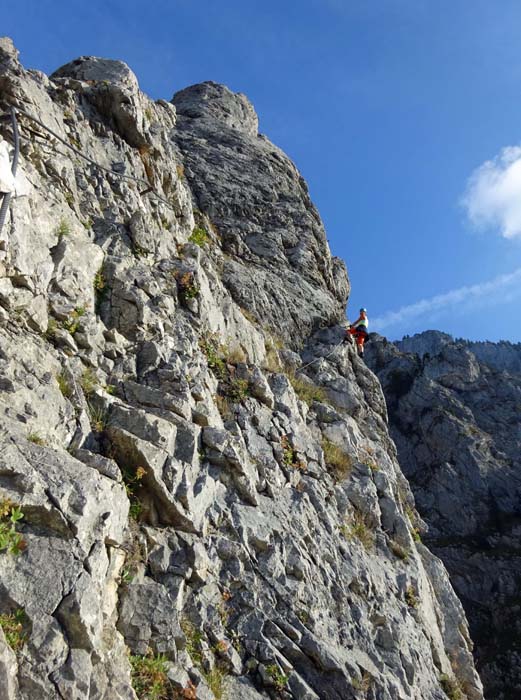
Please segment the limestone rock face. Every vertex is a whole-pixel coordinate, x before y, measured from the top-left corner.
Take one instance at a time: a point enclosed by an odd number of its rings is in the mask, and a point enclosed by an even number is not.
[[[257,134],[257,116],[245,97],[213,83],[205,83],[174,94],[173,102],[179,112],[175,138],[181,152],[186,176],[194,196],[194,205],[208,216],[221,240],[224,253],[222,279],[235,301],[255,316],[261,324],[273,329],[287,340],[301,341],[316,327],[341,322],[349,289],[345,267],[340,260],[331,258],[321,220],[310,199],[306,183],[288,157],[265,137]]]
[[[516,622],[519,612],[518,588],[521,577],[521,551],[519,540],[521,521],[521,422],[521,373],[519,369],[520,345],[453,341],[450,336],[431,331],[404,340],[394,345],[374,335],[368,346],[368,362],[381,380],[388,406],[392,435],[397,445],[400,462],[413,490],[418,510],[429,527],[425,542],[444,562],[469,618],[472,639],[476,642],[475,656],[489,699],[511,700],[518,697],[521,686],[520,664],[521,632]]]
[[[234,129],[252,137],[258,137],[258,118],[253,106],[245,95],[231,92],[226,86],[209,81],[186,88],[176,93],[173,100],[179,114],[184,117],[208,122],[209,128],[216,128],[219,124],[228,128]]]
[[[188,88],[170,102],[148,100],[125,64],[83,56],[49,77],[22,67],[10,42],[0,41],[0,109],[15,106],[33,115],[61,137],[59,142],[21,115],[21,168],[32,184],[31,196],[13,198],[0,239],[0,590],[0,694],[9,700],[133,700],[151,697],[150,663],[163,686],[163,697],[191,700],[375,700],[443,700],[451,692],[482,700],[481,683],[474,668],[465,616],[441,562],[416,538],[417,514],[387,429],[387,411],[379,383],[350,345],[341,345],[343,305],[349,288],[343,264],[331,258],[320,220],[301,177],[286,156],[257,133],[256,117],[248,100],[212,83]],[[1,121],[0,135],[9,140],[9,124]],[[104,168],[83,161],[77,150]]]

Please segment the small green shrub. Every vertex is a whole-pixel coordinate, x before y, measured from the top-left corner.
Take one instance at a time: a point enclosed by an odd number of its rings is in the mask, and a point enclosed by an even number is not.
[[[345,452],[342,448],[326,438],[323,438],[322,443],[322,447],[326,464],[333,469],[336,481],[344,480],[351,472],[353,464],[353,460],[351,456]]]
[[[72,232],[70,224],[66,219],[62,218],[59,223],[57,227],[55,232],[59,239],[60,240],[65,237],[69,236]]]
[[[72,335],[76,333],[79,327],[81,318],[86,312],[86,308],[83,306],[79,306],[74,309],[65,321],[62,322],[62,327],[66,330]]]
[[[188,240],[192,243],[196,244],[200,247],[204,247],[208,243],[209,239],[208,233],[205,228],[199,227],[195,227],[192,232]]]
[[[0,552],[6,551],[15,555],[20,553],[26,548],[26,544],[21,534],[16,531],[17,524],[24,516],[20,507],[8,499],[4,499],[0,501]]]
[[[232,402],[239,403],[249,396],[249,384],[247,380],[235,378],[230,378],[222,388],[223,393],[229,397]]]
[[[310,615],[308,611],[304,609],[300,609],[296,611],[296,614],[298,618],[303,624],[307,624],[308,623],[310,619]]]
[[[146,656],[130,656],[131,676],[132,686],[140,700],[170,700],[173,690],[167,675],[167,658],[163,655],[154,656],[150,649]]]
[[[186,304],[186,301],[197,297],[200,291],[200,289],[195,282],[195,277],[194,272],[177,273],[176,277],[179,295],[182,302]]]
[[[129,516],[134,520],[138,520],[143,510],[143,506],[138,496],[139,490],[146,472],[143,467],[137,467],[136,469],[122,468],[122,475],[127,495],[130,501]]]
[[[108,289],[106,280],[103,272],[103,268],[101,268],[95,273],[93,284],[94,288],[95,300],[95,310],[98,315],[102,303],[106,297]]]
[[[27,616],[22,608],[19,608],[12,613],[0,615],[0,626],[4,633],[7,642],[13,651],[17,652],[21,650],[27,638],[27,634],[23,631],[27,624]]]
[[[416,528],[412,528],[411,530],[411,534],[415,542],[421,542],[422,540],[420,531]]]
[[[210,333],[205,337],[200,339],[199,346],[202,351],[205,355],[207,359],[208,366],[213,372],[217,378],[222,380],[226,378],[227,374],[226,362],[225,359],[226,347],[220,343],[218,336],[214,333]]]
[[[290,444],[288,436],[285,435],[281,437],[280,443],[283,451],[283,458],[284,464],[288,467],[304,470],[306,469],[306,465],[299,459],[297,451]]]
[[[272,664],[267,666],[266,667],[266,672],[273,682],[275,687],[277,691],[283,691],[287,685],[289,678],[286,674],[285,675],[277,664]]]

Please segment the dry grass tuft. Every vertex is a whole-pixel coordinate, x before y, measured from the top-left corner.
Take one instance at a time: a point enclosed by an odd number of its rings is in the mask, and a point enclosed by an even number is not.
[[[323,438],[322,443],[322,447],[326,464],[333,469],[335,480],[340,481],[346,479],[351,472],[353,465],[353,460],[351,456],[345,452],[342,448],[326,438]]]

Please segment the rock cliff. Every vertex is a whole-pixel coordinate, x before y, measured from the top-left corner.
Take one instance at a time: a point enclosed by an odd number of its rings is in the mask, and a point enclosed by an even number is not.
[[[505,343],[455,341],[446,334],[429,331],[393,344],[375,335],[368,347],[368,362],[380,379],[386,396],[392,435],[397,446],[400,463],[412,487],[419,512],[430,528],[423,540],[444,562],[468,616],[479,671],[485,686],[485,696],[491,700],[513,700],[521,694],[521,629],[519,625],[519,588],[521,581],[521,420],[521,346]]]
[[[178,92],[172,102],[148,100],[128,67],[120,62],[82,56],[49,76],[23,68],[9,39],[0,40],[0,108],[18,108],[21,135],[20,167],[30,183],[29,196],[13,198],[0,243],[0,696],[3,700],[286,699],[305,700],[482,698],[465,617],[442,563],[417,539],[417,514],[387,429],[385,403],[378,380],[350,347],[339,345],[349,285],[343,264],[330,256],[320,219],[297,170],[285,155],[257,132],[257,117],[248,99],[210,82]],[[2,120],[0,134],[11,143],[10,121]]]

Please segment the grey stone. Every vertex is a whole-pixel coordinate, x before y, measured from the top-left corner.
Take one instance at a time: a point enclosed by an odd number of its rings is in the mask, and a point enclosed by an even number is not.
[[[184,637],[178,622],[175,602],[164,587],[151,580],[146,580],[142,583],[132,583],[124,588],[120,602],[118,628],[123,635],[126,643],[134,654],[145,655],[149,647],[157,654],[164,654],[175,661],[177,648],[184,644]]]
[[[387,427],[387,410],[380,383],[351,346],[339,344],[345,331],[344,306],[350,288],[343,263],[331,256],[322,224],[302,178],[290,160],[258,132],[257,117],[248,99],[214,83],[193,86],[174,96],[174,104],[150,101],[139,89],[135,75],[121,62],[83,56],[48,77],[20,66],[13,45],[0,41],[0,86],[10,103],[27,105],[46,124],[112,173],[79,162],[65,147],[41,146],[24,131],[20,164],[32,184],[30,196],[13,198],[0,263],[0,497],[20,504],[24,516],[16,526],[27,546],[20,555],[1,552],[0,595],[3,610],[25,608],[30,633],[18,660],[19,700],[135,700],[127,651],[168,655],[167,670],[179,694],[195,685],[198,699],[214,700],[205,676],[222,663],[230,697],[247,700],[275,697],[337,700],[354,696],[353,679],[371,678],[374,698],[443,700],[439,674],[456,675],[471,700],[483,698],[473,663],[466,619],[441,563],[412,535],[421,527]],[[466,502],[463,482],[441,487],[454,473],[474,476],[470,491],[482,502],[454,515],[454,532],[464,537],[489,510],[475,452],[489,431],[481,408],[479,434],[456,443],[467,457],[458,461],[451,444],[472,411],[459,394],[471,396],[484,371],[469,346],[460,354],[443,345],[444,356],[429,364],[425,386],[438,386],[449,404],[438,418],[425,413],[423,427],[428,439],[408,446],[417,457],[440,449],[438,480],[424,496],[440,515],[430,528],[436,538],[454,507]],[[326,439],[345,451],[352,466],[337,480],[327,452]],[[410,356],[393,382],[406,392],[424,362]],[[499,489],[499,477],[491,491],[504,513],[517,497]],[[512,547],[513,535],[507,530],[492,533],[491,547]],[[268,669],[275,664],[289,677],[286,688],[278,692]],[[515,568],[509,578],[502,563],[505,601],[516,596]],[[309,407],[292,371],[320,398]],[[12,655],[0,648],[0,665],[13,679]],[[514,402],[516,394],[502,385],[497,404]],[[517,458],[509,444],[500,449],[502,464]],[[199,247],[192,236],[194,226],[207,231]],[[471,592],[487,588],[485,580],[466,585]],[[516,355],[504,348],[505,368]]]

